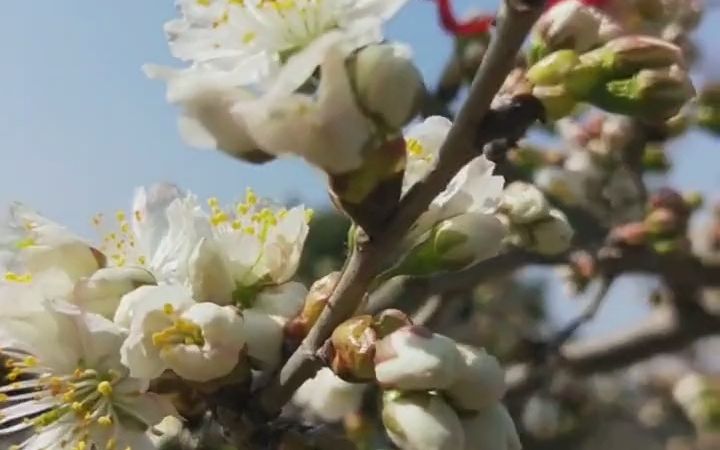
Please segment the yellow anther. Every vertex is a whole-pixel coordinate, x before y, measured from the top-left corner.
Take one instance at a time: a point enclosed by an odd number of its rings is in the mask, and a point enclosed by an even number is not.
[[[20,274],[13,272],[6,272],[4,276],[5,280],[9,282],[16,283],[27,284],[32,282],[32,275],[28,273],[26,274]]]
[[[239,203],[236,208],[238,214],[241,215],[246,215],[249,211],[250,210],[250,206],[248,204],[244,203]]]
[[[74,449],[75,450],[86,450],[88,449],[86,441],[82,440],[83,441],[78,441]]]
[[[97,423],[102,426],[111,426],[113,422],[111,417],[108,415],[104,416],[102,416],[97,419]]]
[[[134,217],[137,222],[143,221],[142,220],[143,216],[140,210],[135,210],[134,213]]]
[[[254,32],[246,32],[242,37],[242,41],[244,44],[248,44],[254,41],[256,37],[256,33]]]
[[[119,222],[125,222],[126,220],[126,215],[124,211],[117,211],[116,214],[116,220]]]
[[[73,390],[69,390],[69,391],[63,394],[63,401],[66,403],[70,403],[74,401],[75,399],[75,391]]]
[[[229,215],[223,211],[218,211],[218,212],[214,214],[211,218],[211,222],[213,226],[217,226],[221,224],[230,220]]]
[[[6,394],[2,393],[0,393],[0,403],[7,402],[9,398]]]
[[[125,234],[129,234],[130,232],[130,227],[128,223],[127,222],[123,222],[120,227],[121,232]]]
[[[165,303],[163,306],[163,311],[166,315],[170,315],[174,313],[175,310],[174,309],[173,305],[169,303]]]
[[[406,140],[406,150],[409,155],[419,159],[428,160],[432,158],[419,140],[411,138]]]
[[[241,229],[242,227],[242,222],[238,220],[234,220],[231,224],[232,229],[237,230]]]
[[[314,210],[310,209],[306,209],[308,210],[305,210],[305,219],[308,224],[313,218],[315,213]]]
[[[112,437],[108,439],[105,448],[105,450],[116,450],[116,439],[113,437]]]
[[[71,408],[74,412],[78,413],[80,413],[84,412],[84,405],[80,402],[74,402],[71,404]]]
[[[139,264],[144,266],[145,265],[147,261],[145,256],[139,256],[137,259],[137,261]],[[132,243],[131,245],[133,245]]]
[[[253,227],[247,227],[243,230],[246,234],[253,235],[256,233],[256,229]]]
[[[98,392],[102,395],[106,397],[108,397],[112,395],[113,391],[112,385],[107,381],[102,381],[102,382],[98,384],[97,389]]]
[[[258,199],[257,196],[254,191],[250,188],[249,187],[246,191],[246,197],[245,202],[249,205],[253,206],[253,205],[257,204]]]
[[[23,373],[21,369],[17,368],[15,368],[6,375],[6,379],[11,382],[16,381],[19,377]]]
[[[32,356],[27,356],[23,361],[26,367],[33,367],[37,366],[38,362],[37,358],[36,358]]]
[[[27,237],[22,239],[16,243],[16,247],[21,250],[29,248],[35,246],[37,243],[36,239],[35,239],[31,237]]]
[[[209,6],[212,2],[212,0],[196,0],[197,4],[201,6]]]
[[[207,200],[207,204],[212,208],[216,208],[219,207],[219,199],[216,197],[212,197]]]

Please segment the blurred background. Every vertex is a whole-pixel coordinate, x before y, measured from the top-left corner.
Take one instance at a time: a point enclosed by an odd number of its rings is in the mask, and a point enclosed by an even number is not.
[[[127,0],[119,3],[78,0],[71,2],[46,1],[42,2],[7,2],[3,6],[4,23],[0,30],[3,64],[0,73],[0,205],[19,200],[88,237],[95,238],[89,221],[93,214],[128,208],[134,187],[162,181],[174,182],[204,198],[214,196],[229,202],[243,195],[247,186],[252,186],[259,194],[283,202],[302,202],[318,210],[302,274],[309,282],[318,275],[337,268],[342,255],[346,221],[331,212],[322,175],[298,160],[286,159],[258,167],[245,164],[217,152],[188,149],[176,131],[177,112],[165,101],[165,85],[146,79],[139,68],[146,63],[178,65],[169,55],[162,26],[175,15],[172,1]],[[490,290],[476,295],[487,300],[502,291],[505,300],[536,308],[505,309],[503,314],[511,315],[517,327],[527,326],[525,322],[563,323],[576,315],[582,303],[570,298],[551,271],[535,269],[522,274],[520,281],[502,280]],[[696,130],[671,143],[672,171],[651,183],[656,186],[671,185],[704,193],[709,204],[720,199],[720,151],[717,139]],[[427,0],[412,0],[390,25],[388,37],[410,44],[429,85],[433,85],[450,53],[453,42],[437,24],[434,4]],[[588,335],[600,336],[631,326],[648,312],[647,299],[657,282],[636,275],[614,284],[610,298],[597,320],[583,330]],[[720,55],[715,48],[720,37],[720,7],[707,13],[696,35],[702,54],[695,76],[698,81],[720,79]],[[608,441],[607,431],[596,430],[595,448],[622,443],[621,448],[660,448],[625,421],[620,430],[611,431],[619,437],[625,431],[640,441]],[[499,3],[495,0],[456,0],[457,12],[494,11]],[[706,343],[707,363],[720,371],[720,356]],[[635,406],[627,406],[617,417],[636,414]],[[477,330],[490,325],[481,322],[472,324]]]

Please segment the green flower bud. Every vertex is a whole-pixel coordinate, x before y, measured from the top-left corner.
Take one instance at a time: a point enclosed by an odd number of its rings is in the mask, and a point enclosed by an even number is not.
[[[666,120],[676,115],[688,100],[694,96],[695,91],[687,72],[676,65],[667,69],[650,69],[642,70],[631,78],[611,81],[596,89],[590,94],[589,101],[595,105],[610,112],[628,115],[650,120]]]
[[[547,121],[556,121],[571,114],[577,106],[577,102],[572,94],[568,91],[564,85],[560,84],[553,86],[536,86],[531,93],[542,103],[545,110],[545,116]]]
[[[526,75],[528,80],[536,85],[545,86],[557,85],[565,80],[568,74],[580,61],[578,54],[572,50],[559,50],[542,59],[533,65],[528,71]]]
[[[401,46],[388,44],[367,45],[358,51],[351,63],[354,85],[358,100],[363,110],[389,129],[398,130],[408,123],[419,111],[421,97],[424,91],[422,76],[413,63],[408,50]]]

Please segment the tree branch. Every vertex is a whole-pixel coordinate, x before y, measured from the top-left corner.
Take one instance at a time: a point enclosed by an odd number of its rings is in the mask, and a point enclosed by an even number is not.
[[[566,262],[566,256],[548,257],[516,249],[485,260],[458,271],[438,273],[426,276],[400,276],[393,278],[384,284],[376,291],[371,294],[367,310],[371,314],[395,305],[402,299],[406,299],[414,304],[424,298],[454,290],[459,291],[470,289],[489,279],[518,269],[530,264],[560,264]]]
[[[387,226],[380,235],[369,237],[360,235],[339,282],[320,318],[300,346],[287,361],[276,378],[260,395],[260,406],[264,413],[271,416],[277,414],[293,393],[305,380],[313,376],[320,366],[315,354],[337,325],[350,316],[356,309],[371,282],[387,256],[432,201],[447,185],[457,172],[477,154],[475,150],[476,131],[489,110],[491,102],[508,74],[512,70],[516,56],[532,26],[542,11],[545,2],[536,0],[506,0],[499,28],[469,90],[468,98],[459,112],[439,152],[438,164],[424,179],[414,185],[402,199],[395,214],[391,217]]]

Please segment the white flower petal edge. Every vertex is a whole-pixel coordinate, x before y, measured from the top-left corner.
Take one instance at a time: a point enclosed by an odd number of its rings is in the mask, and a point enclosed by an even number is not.
[[[292,400],[296,405],[304,408],[306,415],[319,418],[327,422],[336,422],[343,419],[346,415],[356,411],[360,408],[366,385],[349,383],[337,377],[329,368],[323,368],[311,379],[306,381],[295,393]]]
[[[125,322],[131,317],[129,335],[121,348],[121,359],[134,377],[152,379],[169,369],[181,377],[194,381],[204,382],[229,374],[239,362],[246,342],[242,315],[233,307],[222,307],[213,303],[195,303],[192,299],[190,290],[180,286],[147,286],[137,290],[124,298],[119,309],[120,320]]]
[[[150,449],[155,448],[146,430],[167,416],[177,414],[171,404],[160,396],[146,392],[147,382],[130,377],[118,359],[119,347],[125,336],[121,329],[101,316],[83,312],[72,305],[61,302],[50,302],[41,298],[29,307],[18,309],[6,309],[0,319],[0,327],[12,337],[1,341],[3,345],[10,341],[14,350],[3,350],[3,356],[9,360],[11,382],[22,376],[26,379],[0,387],[0,395],[6,402],[0,402],[0,436],[9,435],[13,440],[13,433],[34,426],[36,431],[23,441],[14,444],[21,450],[33,450],[49,448],[117,448]],[[45,326],[16,326],[22,323]],[[34,391],[32,397],[26,394],[29,388]]]

